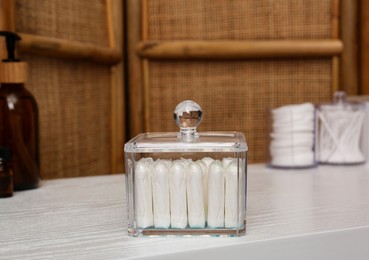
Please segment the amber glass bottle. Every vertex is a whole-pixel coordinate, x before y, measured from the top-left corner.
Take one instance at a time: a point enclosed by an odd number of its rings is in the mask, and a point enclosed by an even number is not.
[[[13,193],[13,177],[12,170],[10,166],[9,161],[11,157],[9,148],[7,147],[1,147],[0,145],[0,198],[12,197]]]
[[[0,146],[6,147],[10,147],[12,154],[11,164],[13,169],[14,189],[17,190],[36,188],[39,183],[39,170],[38,111],[35,99],[29,91],[25,88],[25,84],[27,77],[27,63],[23,62],[15,58],[15,42],[21,39],[17,34],[7,31],[0,31],[0,36],[5,36],[8,54],[8,58],[0,62]]]
[[[14,189],[18,190],[36,188],[39,182],[39,174],[38,170],[39,160],[38,137],[38,113],[36,101],[30,92],[26,90],[23,84],[0,83],[0,146],[4,146],[11,147],[12,153],[12,164],[14,176]]]

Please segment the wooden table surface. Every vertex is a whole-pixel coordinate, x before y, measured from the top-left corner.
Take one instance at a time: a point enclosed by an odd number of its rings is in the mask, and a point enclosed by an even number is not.
[[[136,238],[127,236],[124,175],[117,175],[64,179],[44,181],[39,189],[14,193],[14,197],[0,200],[0,259],[125,259],[129,258],[172,259],[350,259],[369,259],[369,165],[338,167],[323,166],[308,170],[271,170],[262,165],[253,165],[248,168],[247,236],[237,238],[197,237],[160,237]]]

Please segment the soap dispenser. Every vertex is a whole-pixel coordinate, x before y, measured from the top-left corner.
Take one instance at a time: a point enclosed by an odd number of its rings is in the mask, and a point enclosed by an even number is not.
[[[13,176],[14,190],[20,190],[36,188],[39,184],[39,152],[38,129],[38,109],[36,101],[32,94],[25,88],[25,84],[27,77],[27,63],[15,58],[15,42],[21,39],[17,34],[7,31],[0,31],[0,36],[5,36],[8,58],[0,62],[0,146],[6,147],[10,147],[12,154],[11,164],[13,168]]]

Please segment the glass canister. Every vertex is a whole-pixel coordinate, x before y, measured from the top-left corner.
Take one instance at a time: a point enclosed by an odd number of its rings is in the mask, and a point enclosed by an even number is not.
[[[246,224],[247,150],[248,150],[244,135],[238,132],[207,132],[197,133],[196,128],[201,122],[203,113],[199,105],[192,101],[187,100],[180,103],[174,111],[174,118],[181,131],[177,133],[145,133],[137,136],[125,144],[125,163],[127,178],[126,186],[127,194],[128,220],[128,233],[132,236],[145,236],[168,235],[182,236],[186,235],[227,236],[240,236],[245,234]]]
[[[360,139],[362,135],[364,119],[365,119],[365,105],[362,103],[347,102],[345,92],[339,91],[335,93],[335,94],[333,103],[319,105],[317,109],[317,156],[319,163],[326,164],[337,164],[341,165],[346,164],[360,164],[365,162],[365,158],[360,143]]]

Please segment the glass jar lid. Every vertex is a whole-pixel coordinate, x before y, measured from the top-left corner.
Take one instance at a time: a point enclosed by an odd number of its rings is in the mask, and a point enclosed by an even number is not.
[[[140,134],[125,144],[124,152],[132,152],[136,153],[143,152],[240,152],[247,151],[248,149],[245,139],[244,134],[239,132],[202,132],[198,133],[196,129],[202,121],[203,115],[201,107],[195,102],[190,100],[186,100],[177,105],[174,111],[174,119],[180,130],[179,132],[157,133],[148,133]]]

